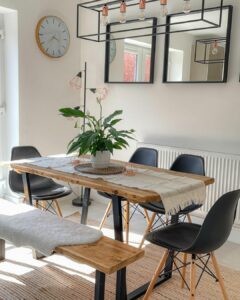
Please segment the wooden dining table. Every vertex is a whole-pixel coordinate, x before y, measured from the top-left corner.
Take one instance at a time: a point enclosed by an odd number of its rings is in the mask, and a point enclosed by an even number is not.
[[[113,222],[115,239],[123,242],[123,224],[122,207],[121,202],[127,200],[133,203],[144,203],[157,201],[161,201],[160,195],[153,191],[147,190],[142,190],[137,188],[133,188],[115,184],[101,178],[94,179],[80,174],[74,174],[56,170],[49,168],[37,166],[30,163],[24,163],[19,162],[11,164],[11,168],[22,175],[25,197],[32,206],[33,201],[31,192],[31,188],[29,175],[33,174],[78,185],[84,187],[83,208],[82,206],[81,223],[83,224],[87,224],[88,210],[88,205],[91,189],[107,193],[112,195]],[[139,287],[127,295],[126,274],[126,269],[122,269],[117,274],[117,289],[116,300],[127,300],[137,299],[145,293],[148,287],[149,282]],[[196,179],[202,181],[207,186],[214,183],[214,179],[210,177],[177,172],[169,170],[158,168],[144,166],[130,163],[136,169],[146,169],[158,172],[163,172],[179,176],[188,177],[192,179]],[[155,286],[157,286],[172,278],[173,262],[172,255],[169,255],[163,274],[159,278]],[[171,216],[171,223],[177,223],[179,218],[178,214]],[[121,162],[120,163],[128,167],[129,163]]]

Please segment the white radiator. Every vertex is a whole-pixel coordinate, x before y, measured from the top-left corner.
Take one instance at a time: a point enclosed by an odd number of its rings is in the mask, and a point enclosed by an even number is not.
[[[207,198],[206,203],[201,209],[198,213],[205,215],[209,210],[217,199],[223,194],[229,191],[240,188],[240,155],[225,154],[221,153],[211,152],[199,150],[192,150],[188,149],[171,147],[149,144],[139,143],[137,147],[147,147],[156,149],[159,153],[159,167],[165,168],[169,168],[177,156],[184,153],[189,154],[199,155],[203,157],[205,161],[206,176],[212,177],[215,179],[215,183],[207,188]],[[239,204],[237,211],[235,223],[236,226],[240,226],[240,206]]]

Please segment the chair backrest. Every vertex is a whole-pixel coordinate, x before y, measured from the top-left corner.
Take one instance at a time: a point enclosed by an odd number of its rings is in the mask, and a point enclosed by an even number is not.
[[[41,157],[41,155],[37,149],[35,147],[31,146],[17,146],[12,148],[11,156],[11,160],[15,160],[26,159],[30,158]]]
[[[13,148],[12,147],[11,157],[11,161],[16,160],[32,158],[41,157],[40,153],[39,152],[35,147],[31,146],[18,146]],[[18,193],[23,193],[23,185],[22,176],[14,171],[10,171],[9,174],[9,185],[12,191]],[[35,175],[30,175],[30,178],[31,186],[34,186],[35,184],[39,184],[39,181],[42,180],[42,177]]]
[[[170,169],[171,170],[179,172],[190,173],[198,175],[205,175],[205,166],[203,157],[189,154],[181,154],[183,155],[179,155],[173,163]]]
[[[233,224],[235,219],[237,207],[240,196],[240,190],[236,190],[225,194],[221,197],[219,199],[210,210],[206,217],[199,233],[196,239],[193,244],[188,250],[191,253],[201,254],[204,253],[209,253],[219,248],[225,243],[229,236],[231,232]]]
[[[129,161],[130,162],[143,165],[155,167],[158,167],[158,152],[156,149],[140,147],[135,151]]]

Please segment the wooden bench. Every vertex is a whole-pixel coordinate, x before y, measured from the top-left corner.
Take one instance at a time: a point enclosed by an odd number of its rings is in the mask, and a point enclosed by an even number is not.
[[[56,248],[55,252],[62,255],[72,259],[78,262],[86,264],[96,269],[95,295],[94,298],[96,300],[103,300],[105,291],[105,280],[106,274],[111,274],[117,271],[116,295],[116,299],[126,300],[126,295],[121,295],[121,272],[126,272],[126,267],[139,259],[144,256],[144,251],[107,237],[102,237],[97,243],[86,245],[68,246],[64,246]],[[5,241],[0,239],[0,260],[5,260]]]

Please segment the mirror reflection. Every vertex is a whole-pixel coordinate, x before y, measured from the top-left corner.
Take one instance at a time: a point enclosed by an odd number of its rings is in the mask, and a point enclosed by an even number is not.
[[[189,30],[191,29],[191,31],[166,34],[165,54],[166,60],[164,64],[164,82],[223,82],[227,81],[227,76],[229,49],[231,25],[232,7],[228,6],[223,9],[221,27],[208,29],[204,29],[204,25],[199,29],[199,24],[190,24],[170,25],[169,27],[170,31]],[[206,19],[213,21],[215,23],[219,23],[219,18],[220,10],[215,8],[208,11],[205,14]],[[183,16],[176,15],[169,16],[168,21],[171,24],[179,21],[179,18],[185,18],[187,22],[192,18],[192,14]],[[193,30],[195,25],[197,30]]]
[[[105,73],[105,82],[112,83],[152,83],[153,81],[154,70],[155,42],[156,37],[149,36],[150,30],[142,30],[141,35],[148,35],[136,38],[130,37],[128,39],[126,32],[124,33],[127,38],[112,40],[110,42],[106,42],[106,50]],[[115,38],[114,31],[118,30],[135,28],[133,22],[123,24],[110,24],[108,28],[111,33],[111,37]],[[153,19],[142,22],[142,26],[144,27],[152,25]]]

